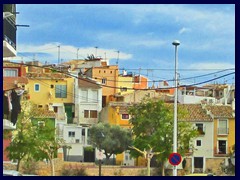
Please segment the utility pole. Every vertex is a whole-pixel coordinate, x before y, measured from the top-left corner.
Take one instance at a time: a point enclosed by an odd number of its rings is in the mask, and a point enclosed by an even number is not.
[[[96,48],[95,57],[97,57],[97,52],[98,46],[94,47]]]
[[[177,93],[178,89],[178,85],[177,81],[178,77],[177,69],[178,65],[177,48],[178,45],[180,45],[180,42],[177,40],[176,40],[172,43],[175,47],[175,85],[174,89],[175,87],[174,94],[175,94],[174,97],[174,123],[173,140],[173,152],[176,153],[177,153],[177,107],[178,91]],[[175,166],[177,165],[173,166],[173,176],[177,176],[177,166]]]
[[[61,45],[57,46],[58,48],[58,66],[60,63],[60,46]]]
[[[118,66],[119,59],[119,55],[120,51],[116,51],[118,54],[116,63]]]
[[[77,48],[77,60],[78,58],[78,54],[79,48]]]
[[[104,53],[105,57],[105,62],[107,60],[106,56],[106,52]]]

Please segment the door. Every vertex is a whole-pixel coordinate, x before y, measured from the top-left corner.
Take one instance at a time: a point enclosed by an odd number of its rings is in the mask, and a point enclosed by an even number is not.
[[[218,143],[219,150],[219,154],[226,154],[226,141],[224,140],[219,140]]]
[[[203,171],[203,157],[194,157],[194,173],[202,173]]]
[[[84,162],[95,162],[95,149],[93,148],[85,147],[84,150]]]
[[[73,122],[73,111],[72,104],[68,105],[70,104],[64,104],[65,106],[65,111],[67,115],[67,122],[68,124],[72,124]]]

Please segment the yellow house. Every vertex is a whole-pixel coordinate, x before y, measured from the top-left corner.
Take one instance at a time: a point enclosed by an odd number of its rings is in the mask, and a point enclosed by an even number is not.
[[[74,105],[74,78],[66,76],[66,75],[58,73],[28,73],[27,76],[29,81],[28,90],[30,97],[29,101],[30,100],[35,104],[37,104],[38,108],[46,109],[51,110],[59,114],[64,113],[66,112],[68,121],[68,123],[72,123],[73,119]],[[62,118],[57,118],[60,119]]]
[[[210,111],[214,120],[214,156],[217,157],[227,157],[232,151],[232,149],[235,144],[235,116],[233,112],[232,107],[228,105],[216,105],[214,106],[207,106],[206,109]]]
[[[133,93],[134,92],[133,87],[133,77],[131,76],[119,76],[118,79],[118,85],[119,89],[117,89],[117,92],[122,95],[130,93]]]

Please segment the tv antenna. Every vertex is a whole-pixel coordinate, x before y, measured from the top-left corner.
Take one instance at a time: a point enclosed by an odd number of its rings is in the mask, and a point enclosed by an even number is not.
[[[114,51],[118,53],[118,54],[116,63],[118,66],[119,56],[120,51]]]

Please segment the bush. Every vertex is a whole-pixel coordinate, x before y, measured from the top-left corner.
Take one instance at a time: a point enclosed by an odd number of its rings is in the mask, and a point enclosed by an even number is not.
[[[29,161],[24,161],[20,164],[22,164],[21,169],[22,167],[22,173],[25,174],[36,174],[37,166],[37,162],[33,160],[27,160]]]
[[[68,167],[66,166],[63,167],[61,174],[63,176],[87,176],[86,169],[82,167],[75,165],[77,166],[73,166],[69,165]]]

